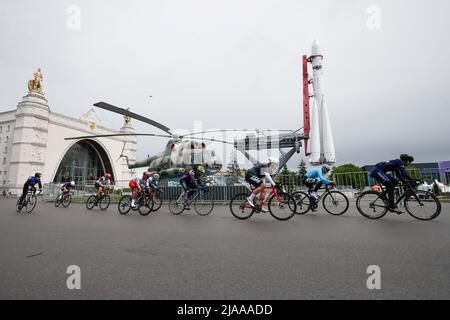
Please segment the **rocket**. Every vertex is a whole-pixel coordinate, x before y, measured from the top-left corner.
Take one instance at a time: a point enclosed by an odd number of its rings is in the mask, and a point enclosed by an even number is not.
[[[305,55],[303,58],[303,79],[304,101],[304,131],[306,139],[305,144],[305,153],[309,158],[309,162],[313,165],[327,164],[334,165],[336,160],[335,157],[335,151],[333,137],[322,80],[323,74],[323,57],[319,43],[314,41],[312,47],[312,54],[309,58]],[[312,79],[308,72],[308,64],[312,65]],[[312,84],[313,94],[309,95],[309,88]]]

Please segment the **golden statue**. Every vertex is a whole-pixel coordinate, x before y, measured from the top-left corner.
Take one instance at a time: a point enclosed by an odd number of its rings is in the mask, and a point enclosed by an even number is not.
[[[125,125],[127,125],[131,122],[131,118],[128,116],[124,116],[124,121]],[[130,111],[130,108],[127,108],[127,111]]]
[[[42,93],[42,82],[43,78],[42,73],[40,68],[38,68],[36,72],[34,74],[34,79],[28,81],[28,88],[30,92],[35,92]]]

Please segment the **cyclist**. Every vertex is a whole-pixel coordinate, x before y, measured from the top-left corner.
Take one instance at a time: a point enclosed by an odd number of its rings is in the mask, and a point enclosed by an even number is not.
[[[68,193],[73,189],[75,188],[75,182],[73,181],[69,182],[68,182],[62,185],[61,188],[62,195],[64,195]]]
[[[157,173],[152,173],[154,174],[149,173],[150,175],[147,180],[146,182],[146,186],[148,191],[148,193],[150,193],[158,189],[158,184],[160,177],[161,176]]]
[[[308,189],[308,193],[310,197],[316,200],[318,199],[317,191],[321,188],[323,184],[328,185],[335,185],[336,183],[326,178],[325,175],[331,171],[331,166],[325,164],[320,168],[315,168],[308,170],[304,177],[303,183]]]
[[[97,195],[97,199],[100,199],[103,195],[104,188],[108,188],[108,190],[111,186],[111,174],[109,173],[107,173],[99,179],[97,181],[95,184],[95,188],[96,187],[98,191]]]
[[[191,170],[183,174],[180,180],[180,183],[184,190],[184,197],[183,199],[184,203],[184,207],[186,210],[190,210],[189,201],[189,197],[193,195],[197,189],[203,185],[201,178],[205,172],[204,166],[199,165],[195,170]]]
[[[384,185],[387,190],[388,202],[390,211],[399,214],[404,213],[396,207],[395,202],[395,188],[397,184],[397,180],[390,175],[386,174],[388,172],[393,172],[400,181],[405,182],[415,182],[406,171],[404,167],[410,165],[414,161],[414,157],[406,154],[402,154],[399,159],[383,162],[376,164],[372,171],[371,170],[370,176],[380,183]]]
[[[279,159],[274,157],[269,157],[267,163],[259,163],[254,166],[246,172],[245,180],[255,188],[252,193],[247,199],[248,203],[253,207],[255,207],[254,200],[258,194],[260,194],[260,198],[264,197],[266,185],[262,179],[267,178],[268,182],[275,185],[271,176],[277,173],[279,165]]]
[[[36,184],[38,184],[40,194],[42,191],[42,187],[41,178],[42,174],[38,172],[36,172],[34,176],[30,176],[25,183],[23,187],[23,191],[21,196],[19,200],[19,209],[21,209],[23,204],[23,202],[29,190],[29,189],[34,188]]]
[[[131,207],[134,208],[136,207],[135,201],[141,194],[147,183],[147,181],[151,176],[150,172],[146,171],[144,171],[141,177],[137,175],[129,182],[129,186],[132,190],[132,196]]]

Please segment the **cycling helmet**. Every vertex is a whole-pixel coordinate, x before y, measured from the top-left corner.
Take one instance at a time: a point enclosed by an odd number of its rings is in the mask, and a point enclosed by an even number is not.
[[[106,173],[105,176],[106,177],[104,178],[111,179],[111,174],[110,173]]]
[[[205,173],[205,171],[204,167],[200,165],[200,166],[197,167],[196,171],[198,172]]]
[[[73,181],[71,181],[70,184],[73,188],[75,186],[75,182]]]
[[[156,180],[160,179],[160,175],[157,173],[156,172],[153,176],[155,180]]]
[[[151,173],[147,171],[144,171],[143,175],[147,177],[148,178],[152,177],[151,176]]]
[[[327,164],[324,164],[322,167],[322,171],[325,172],[330,172],[331,170],[331,166]]]
[[[414,161],[414,157],[407,154],[402,154],[401,156],[400,154],[400,159],[404,162],[410,162],[410,163]]]
[[[35,175],[36,178],[41,178],[42,174],[38,172],[36,172]]]
[[[279,158],[273,157],[269,157],[267,162],[274,165],[279,165]]]

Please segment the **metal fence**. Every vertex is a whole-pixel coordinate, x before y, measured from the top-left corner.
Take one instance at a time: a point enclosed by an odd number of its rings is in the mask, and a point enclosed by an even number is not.
[[[215,200],[225,202],[231,199],[235,194],[246,191],[246,187],[243,185],[244,177],[228,176],[210,176],[206,178],[205,183],[208,187],[210,196]],[[338,189],[346,194],[349,198],[353,198],[354,194],[371,187],[377,183],[370,176],[369,172],[356,172],[354,173],[335,173],[330,177],[337,182]],[[303,179],[298,175],[280,175],[275,178],[275,181],[284,185],[288,192],[293,192],[299,190],[307,190],[303,183]],[[160,180],[160,186],[163,190],[163,199],[166,201],[176,198],[182,193],[182,189],[179,184],[179,179],[171,180]],[[74,201],[85,201],[87,197],[96,193],[93,181],[87,181],[76,186],[74,193]],[[128,185],[129,181],[115,181],[110,195],[113,201],[117,203],[122,195],[131,194],[131,190]],[[436,180],[441,182],[442,174],[438,171],[431,171],[425,172],[417,170],[409,170],[409,174],[413,177],[425,180],[428,184],[432,184]],[[53,201],[60,192],[61,184],[55,183],[50,183],[45,185],[44,190],[44,201]]]

